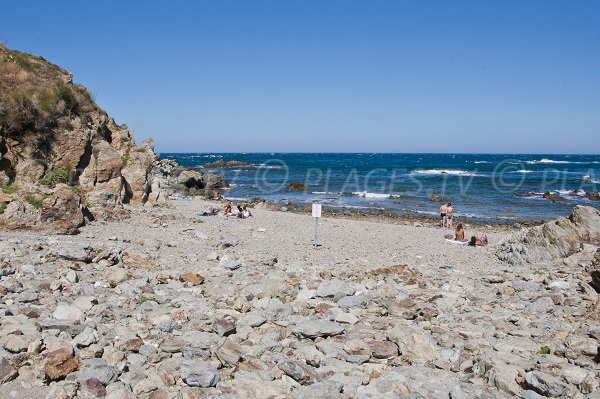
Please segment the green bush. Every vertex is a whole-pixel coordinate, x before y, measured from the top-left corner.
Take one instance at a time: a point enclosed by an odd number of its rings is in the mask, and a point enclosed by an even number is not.
[[[72,191],[80,195],[83,193],[83,192],[80,186],[71,185],[70,188]]]
[[[18,64],[24,69],[29,72],[30,72],[34,71],[35,67],[33,63],[25,56],[22,54],[17,54],[13,56],[13,60]]]
[[[540,354],[545,355],[547,355],[551,353],[551,350],[549,346],[545,345],[543,346],[542,346],[540,350]]]
[[[69,180],[69,172],[65,170],[61,169],[54,169],[56,170],[51,170],[47,172],[45,176],[40,180],[40,184],[52,187],[59,183],[67,183]]]
[[[39,209],[40,207],[41,209],[43,201],[42,199],[38,199],[34,197],[30,196],[26,196],[25,198],[28,203],[34,207]]]
[[[1,186],[1,189],[4,194],[12,194],[16,192],[17,191],[16,188],[9,184],[10,185]]]
[[[128,162],[130,158],[129,154],[125,154],[121,157],[121,161],[122,167],[126,167]]]
[[[0,205],[0,215],[4,213],[6,209],[7,205],[5,202],[1,202]]]

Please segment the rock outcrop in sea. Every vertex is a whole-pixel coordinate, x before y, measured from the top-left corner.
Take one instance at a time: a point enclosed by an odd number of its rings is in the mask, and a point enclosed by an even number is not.
[[[123,216],[122,204],[162,205],[170,190],[193,194],[202,194],[205,190],[225,185],[222,177],[188,170],[161,162],[155,153],[152,140],[136,144],[127,126],[118,124],[97,106],[89,92],[82,85],[74,84],[68,72],[42,58],[0,47],[0,194],[0,224],[8,228],[28,228],[49,229],[69,234],[75,232],[87,219]],[[177,171],[174,181],[171,173]]]

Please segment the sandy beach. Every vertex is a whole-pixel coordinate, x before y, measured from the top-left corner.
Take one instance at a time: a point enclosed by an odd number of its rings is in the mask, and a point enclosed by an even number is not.
[[[195,199],[190,201],[170,201],[167,208],[126,207],[132,215],[123,221],[93,222],[81,229],[81,234],[69,237],[23,231],[3,232],[0,256],[11,261],[2,268],[2,320],[0,357],[9,358],[22,351],[17,375],[9,376],[14,366],[3,362],[3,375],[2,397],[71,397],[80,385],[77,398],[99,392],[109,398],[168,398],[435,397],[470,398],[537,397],[535,391],[522,389],[525,381],[551,393],[570,392],[569,398],[598,389],[598,367],[594,360],[600,324],[582,316],[598,294],[580,289],[585,279],[577,270],[577,261],[591,256],[585,251],[557,267],[506,264],[497,258],[495,245],[506,237],[506,231],[486,231],[493,246],[474,249],[444,242],[445,229],[420,223],[397,224],[323,217],[320,221],[319,248],[313,248],[314,222],[311,216],[254,208],[252,218],[201,217],[196,214],[222,204]],[[63,350],[78,364],[69,366],[67,359],[53,360],[47,353]]]

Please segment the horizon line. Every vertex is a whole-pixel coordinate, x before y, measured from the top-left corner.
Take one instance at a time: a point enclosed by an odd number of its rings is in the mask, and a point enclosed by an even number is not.
[[[233,151],[226,152],[222,151],[202,152],[195,152],[163,151],[156,151],[157,154],[237,154],[241,155],[250,154],[333,154],[331,155],[340,154],[398,154],[405,155],[409,154],[413,155],[417,154],[428,155],[536,155],[559,156],[569,156],[573,155],[584,156],[600,156],[600,153],[527,153],[517,153],[495,152],[416,152],[390,152],[384,151],[380,152],[364,151],[360,152],[356,151],[347,152],[327,151],[243,151]]]

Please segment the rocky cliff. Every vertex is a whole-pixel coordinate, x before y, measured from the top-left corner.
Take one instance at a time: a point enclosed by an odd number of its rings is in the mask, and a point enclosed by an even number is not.
[[[500,259],[512,264],[532,263],[544,263],[567,258],[583,250],[586,243],[592,247],[600,246],[600,211],[596,208],[584,206],[576,206],[568,218],[561,218],[535,227],[524,229],[512,235],[500,244],[497,255]]]
[[[170,180],[158,171],[161,166],[153,150],[152,140],[137,146],[126,125],[119,125],[97,106],[85,87],[73,83],[71,74],[43,58],[0,47],[0,185],[3,191],[0,195],[0,224],[10,228],[49,228],[72,234],[85,220],[119,214],[122,204],[163,204]],[[195,171],[194,182],[184,181],[185,189],[210,189],[224,184],[223,178],[207,178]]]

